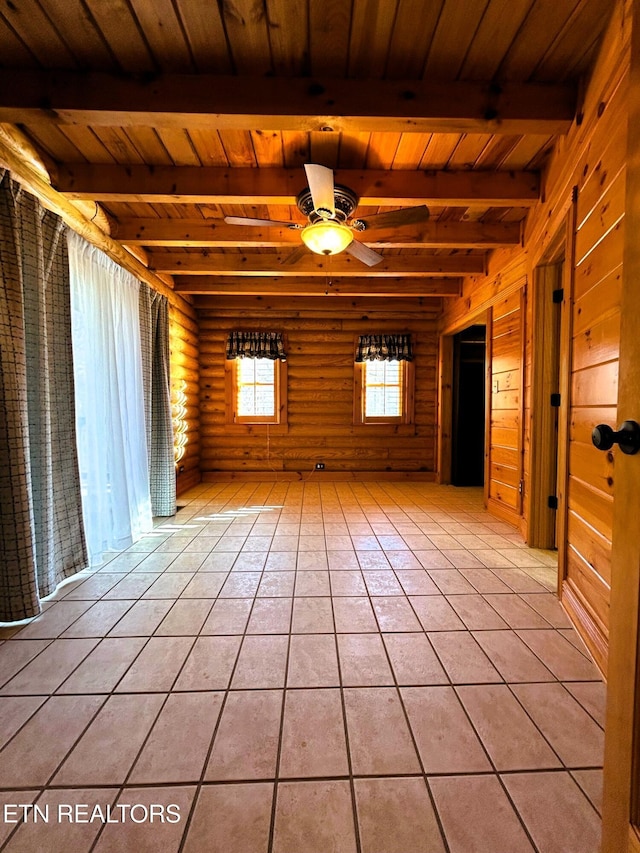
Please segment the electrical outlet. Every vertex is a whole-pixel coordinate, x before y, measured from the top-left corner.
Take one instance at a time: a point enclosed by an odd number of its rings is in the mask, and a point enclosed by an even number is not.
[[[324,470],[325,468],[325,464],[322,462],[316,462],[316,464],[315,466],[316,470]]]

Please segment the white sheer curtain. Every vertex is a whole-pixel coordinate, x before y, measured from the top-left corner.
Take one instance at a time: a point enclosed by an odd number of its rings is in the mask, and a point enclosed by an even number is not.
[[[68,232],[72,315],[72,332],[76,394],[76,423],[84,521],[88,552],[92,564],[100,564],[104,550],[125,548],[152,527],[145,422],[139,319],[139,281],[78,235]]]

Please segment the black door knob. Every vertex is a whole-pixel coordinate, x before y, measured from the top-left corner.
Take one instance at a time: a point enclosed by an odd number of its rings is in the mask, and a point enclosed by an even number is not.
[[[596,448],[603,451],[607,451],[612,447],[614,443],[618,443],[620,448],[623,453],[631,455],[637,453],[640,449],[640,425],[635,421],[627,419],[616,433],[609,425],[601,424],[594,428],[592,434],[592,442]]]

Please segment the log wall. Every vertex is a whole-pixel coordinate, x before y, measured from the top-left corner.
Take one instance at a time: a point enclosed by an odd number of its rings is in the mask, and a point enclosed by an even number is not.
[[[198,328],[195,309],[188,301],[176,296],[169,305],[170,341],[170,370],[172,409],[174,425],[174,433],[178,447],[176,455],[176,483],[178,495],[200,481],[200,425]]]
[[[565,225],[569,230],[567,262],[570,266],[565,281],[561,367],[564,375],[560,430],[559,524],[560,588],[563,603],[602,670],[606,672],[611,561],[611,540],[615,453],[600,453],[591,445],[591,430],[596,423],[617,424],[617,395],[621,277],[624,234],[625,164],[627,156],[628,74],[630,55],[630,3],[618,3],[586,91],[580,120],[556,147],[544,175],[544,202],[533,209],[526,224],[523,248],[495,252],[489,264],[488,277],[466,277],[460,299],[448,301],[439,325],[443,334],[462,327],[468,319],[490,308],[495,320],[501,301],[513,308],[518,299],[523,300],[521,314],[525,344],[519,358],[514,347],[509,364],[501,364],[494,331],[491,361],[492,377],[510,369],[525,393],[519,420],[512,419],[517,410],[514,397],[509,407],[501,406],[495,393],[491,393],[491,475],[489,507],[495,509],[499,493],[513,505],[513,494],[495,486],[497,456],[503,457],[505,434],[497,431],[499,418],[509,418],[509,429],[517,429],[522,462],[524,492],[513,516],[525,532],[529,513],[531,420],[532,351],[545,342],[534,340],[527,328],[531,318],[531,300],[526,297],[535,273]],[[513,470],[515,442],[513,435],[508,441],[508,468]]]
[[[377,300],[325,298],[269,299],[201,298],[198,303],[198,322],[200,335],[202,454],[203,477],[235,473],[260,472],[267,476],[311,472],[318,460],[325,463],[324,477],[348,476],[355,478],[393,471],[397,475],[433,477],[436,392],[436,357],[438,300],[400,299]],[[242,425],[225,423],[225,345],[227,333],[234,329],[283,331],[287,345],[288,422],[286,426]],[[357,335],[368,333],[412,333],[415,361],[415,402],[414,423],[401,425],[354,425],[354,354]]]

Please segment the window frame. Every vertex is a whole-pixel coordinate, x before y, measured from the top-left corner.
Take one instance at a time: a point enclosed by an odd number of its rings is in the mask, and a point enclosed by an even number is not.
[[[237,415],[238,387],[238,363],[241,359],[225,359],[225,421],[227,426],[234,426],[248,428],[264,425],[275,429],[287,429],[287,363],[278,359],[274,360],[274,416],[250,415]]]
[[[400,373],[402,401],[401,414],[392,416],[366,416],[366,369],[367,361],[354,363],[354,425],[370,427],[379,426],[397,427],[404,426],[411,427],[414,422],[414,404],[415,370],[413,361],[399,361],[401,368]]]
[[[233,360],[234,383],[234,421],[237,423],[264,423],[275,424],[279,423],[279,403],[280,395],[279,391],[280,381],[280,372],[277,367],[276,360],[271,359],[241,358],[237,358]],[[270,362],[273,366],[273,403],[274,415],[259,414],[242,415],[237,412],[238,406],[240,385],[239,376],[241,365],[243,361],[252,362],[264,361]],[[259,385],[264,383],[253,382],[254,389]]]
[[[362,378],[362,390],[363,422],[368,423],[402,423],[405,405],[406,389],[406,382],[405,371],[403,365],[408,362],[390,361],[381,360],[379,361],[369,361],[363,363]],[[400,413],[396,415],[366,415],[367,401],[367,389],[375,385],[384,389],[392,387],[398,387],[400,396]],[[398,385],[396,386],[386,382],[380,383],[367,383],[367,375],[369,366],[375,364],[380,364],[384,365],[387,363],[394,363],[399,366],[398,377]]]

